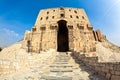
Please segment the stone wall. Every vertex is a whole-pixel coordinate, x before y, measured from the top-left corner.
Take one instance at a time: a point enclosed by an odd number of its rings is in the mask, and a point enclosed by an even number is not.
[[[8,60],[0,60],[0,75],[4,75],[12,73],[16,71],[17,69],[17,62],[12,62]]]
[[[42,51],[47,50],[51,48],[56,49],[57,52],[58,46],[58,32],[60,28],[60,27],[64,27],[62,26],[60,26],[58,22],[61,21],[65,21],[66,23],[65,27],[68,29],[68,36],[69,50],[73,49],[88,52],[93,51],[93,50],[95,47],[95,41],[102,41],[104,40],[103,36],[104,37],[100,30],[95,31],[94,29],[93,31],[93,27],[89,21],[89,20],[84,10],[83,9],[73,8],[61,8],[63,7],[59,8],[44,9],[40,11],[36,20],[36,22],[31,31],[26,31],[25,34],[23,41],[22,48],[26,48],[27,50],[27,42],[29,39],[31,43],[30,46],[31,51],[40,53],[38,52]],[[60,16],[63,15],[65,16]]]
[[[86,55],[84,54],[80,54],[80,52],[76,52],[74,51],[72,55],[77,58],[78,61],[81,61],[87,65],[85,66],[87,66],[94,70],[100,74],[106,77],[107,80],[119,80],[120,78],[120,62],[112,63],[114,62],[109,62],[105,63],[104,61],[104,63],[98,62],[98,57],[86,57]]]
[[[21,43],[18,44],[14,44],[14,45],[7,48],[3,50],[0,54],[0,76],[8,75],[13,73],[16,72],[23,70],[27,68],[31,68],[29,67],[39,65],[46,61],[46,64],[48,62],[52,62],[56,55],[57,55],[55,51],[56,50],[50,49],[49,50],[45,52],[41,51],[40,54],[34,53],[30,53],[26,52],[26,51],[25,49],[21,49],[17,50],[19,47],[22,47],[18,45],[21,44]],[[45,60],[49,59],[51,60],[47,61]],[[16,48],[17,46],[18,48]]]

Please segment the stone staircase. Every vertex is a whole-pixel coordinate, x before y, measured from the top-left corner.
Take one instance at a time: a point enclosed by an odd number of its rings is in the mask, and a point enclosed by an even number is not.
[[[60,54],[56,56],[56,59],[52,65],[49,66],[53,69],[49,70],[52,72],[72,72],[72,65],[68,64],[69,59],[70,61],[70,56],[69,56],[64,53],[58,53]]]
[[[72,78],[73,77],[62,75],[66,73],[69,74],[72,72],[73,72],[72,67],[72,65],[68,64],[68,60],[69,61],[71,57],[67,55],[65,54],[67,53],[61,52],[56,56],[56,57],[55,61],[50,65],[50,74],[57,74],[55,76],[51,75],[53,76],[42,76],[41,79],[50,80],[72,80]]]
[[[3,76],[5,77],[0,78],[0,80],[105,80],[104,78],[97,74],[95,74],[95,72],[86,66],[80,61],[78,61],[72,57],[71,58],[70,54],[66,54],[65,52],[61,52],[57,53],[54,57],[52,56],[49,57],[41,63],[39,63],[39,61],[35,63],[32,67],[28,68],[26,68],[26,69],[15,73],[8,76]]]
[[[44,80],[106,80],[100,76],[101,75],[95,74],[96,73],[84,65],[81,61],[78,61],[74,59],[68,54],[67,54],[64,52],[59,52],[59,53],[56,57],[56,58],[53,63],[49,66],[50,68],[50,73],[49,73],[45,76],[46,75],[42,76],[41,75],[41,80],[43,79]],[[81,64],[81,68],[80,69],[80,65],[79,64]],[[83,66],[84,68],[84,69],[82,68]],[[80,63],[78,64],[76,63]]]

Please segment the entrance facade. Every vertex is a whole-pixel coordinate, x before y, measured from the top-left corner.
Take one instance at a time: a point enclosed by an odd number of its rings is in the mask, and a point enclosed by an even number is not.
[[[57,40],[57,51],[60,52],[65,52],[69,51],[69,42],[68,33],[67,24],[66,26],[67,22],[65,20],[62,20],[58,21],[58,27]]]

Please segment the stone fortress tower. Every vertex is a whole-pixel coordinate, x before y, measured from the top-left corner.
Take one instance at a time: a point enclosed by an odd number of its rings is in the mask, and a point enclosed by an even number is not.
[[[90,22],[84,10],[85,9],[73,8],[66,8],[62,7],[58,8],[44,9],[40,11],[36,20],[36,22],[31,31],[26,31],[25,34],[22,46],[22,48],[26,48],[26,50],[29,42],[30,50],[32,52],[37,52],[39,53],[40,51],[47,50],[51,48],[54,49],[59,52],[66,52],[72,50],[77,50],[83,52],[94,52],[96,49],[95,42],[97,41],[101,42],[106,40],[105,36],[102,34],[100,30],[93,30],[93,27]]]

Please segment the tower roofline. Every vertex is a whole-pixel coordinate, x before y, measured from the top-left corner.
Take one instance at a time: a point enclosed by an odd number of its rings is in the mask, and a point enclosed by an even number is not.
[[[78,9],[85,10],[82,8],[78,8],[70,7],[66,7],[60,6],[62,7],[50,8],[44,8],[40,10],[45,10],[54,9],[58,9],[62,8],[69,9]]]

